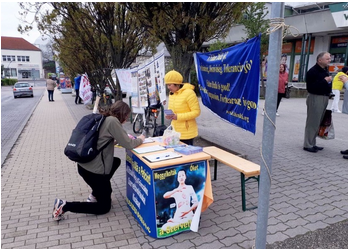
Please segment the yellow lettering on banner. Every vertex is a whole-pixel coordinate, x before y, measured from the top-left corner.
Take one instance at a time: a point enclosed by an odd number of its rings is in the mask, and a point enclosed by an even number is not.
[[[191,164],[190,169],[190,171],[194,171],[198,170],[198,165],[195,165]]]
[[[147,169],[144,169],[141,165],[141,169],[140,174],[145,181],[150,185],[151,183],[151,175],[145,170]]]
[[[154,174],[154,178],[155,180],[160,179],[158,180],[163,180],[168,177],[173,176],[177,174],[176,169],[173,169],[169,170],[164,171],[166,172],[160,173],[162,174],[156,173]]]

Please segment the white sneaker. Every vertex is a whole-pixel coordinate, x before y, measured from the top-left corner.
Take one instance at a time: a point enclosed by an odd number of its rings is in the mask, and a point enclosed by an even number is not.
[[[334,111],[334,113],[343,113],[339,110],[335,110],[337,111]]]
[[[263,117],[264,115],[264,111],[263,110],[261,114],[262,114]]]
[[[87,199],[87,202],[97,202],[97,201],[96,197],[92,195],[92,192]]]
[[[64,214],[63,207],[66,203],[66,201],[59,199],[55,199],[54,206],[53,210],[52,215],[53,220],[58,221],[64,219]]]
[[[276,116],[280,116],[278,112],[276,112]]]

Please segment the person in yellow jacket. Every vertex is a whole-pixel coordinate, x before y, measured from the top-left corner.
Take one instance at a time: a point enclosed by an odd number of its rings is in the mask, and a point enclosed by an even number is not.
[[[339,109],[338,105],[340,98],[340,92],[343,88],[343,83],[344,82],[340,81],[340,76],[344,75],[347,76],[348,72],[348,67],[344,66],[341,71],[337,73],[332,82],[332,91],[335,96],[332,102],[331,110],[336,113],[341,113],[341,111]]]
[[[198,135],[198,127],[196,122],[196,118],[200,115],[201,111],[197,96],[194,90],[195,87],[189,83],[183,83],[183,77],[178,71],[172,70],[165,75],[164,79],[167,86],[170,92],[168,105],[168,109],[172,110],[174,114],[172,115],[166,115],[165,118],[172,120],[171,124],[176,131],[181,133],[180,141],[189,145],[193,145],[194,138]]]

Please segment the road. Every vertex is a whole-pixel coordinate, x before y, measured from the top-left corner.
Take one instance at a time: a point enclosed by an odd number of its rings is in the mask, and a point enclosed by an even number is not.
[[[2,86],[1,89],[1,149],[1,166],[5,160],[9,155],[9,153],[16,142],[20,134],[24,128],[33,111],[40,100],[45,90],[45,81],[35,81],[35,84],[33,81],[34,89],[34,97],[28,97],[14,98],[11,86]]]

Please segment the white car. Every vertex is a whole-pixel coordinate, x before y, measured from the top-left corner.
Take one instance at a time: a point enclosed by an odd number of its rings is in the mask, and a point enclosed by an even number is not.
[[[34,97],[33,92],[33,87],[27,82],[18,82],[14,84],[13,90],[14,98],[25,96],[27,96]]]

